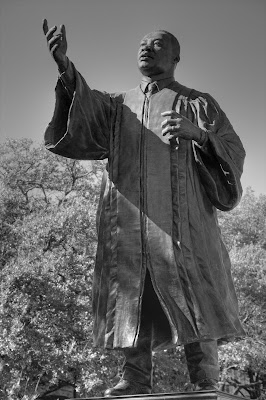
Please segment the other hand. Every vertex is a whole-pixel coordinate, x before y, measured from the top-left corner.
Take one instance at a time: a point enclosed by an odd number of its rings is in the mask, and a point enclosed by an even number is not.
[[[161,125],[162,129],[162,135],[170,139],[175,138],[182,138],[186,140],[191,140],[200,141],[201,137],[201,129],[197,126],[193,124],[190,120],[173,110],[167,111],[161,113],[162,116],[171,117],[164,120]]]
[[[60,28],[58,33],[56,33],[57,29],[57,25],[49,29],[48,24],[46,19],[44,19],[43,24],[43,30],[44,34],[46,37],[48,47],[51,54],[57,64],[59,68],[64,70],[67,68],[68,62],[66,54],[67,50],[66,30],[64,25],[60,25]]]

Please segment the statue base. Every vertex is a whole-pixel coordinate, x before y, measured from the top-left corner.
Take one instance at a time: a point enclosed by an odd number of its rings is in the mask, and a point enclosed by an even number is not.
[[[187,392],[171,393],[161,394],[159,393],[142,395],[136,395],[118,396],[110,397],[109,399],[126,400],[234,400],[239,399],[239,397],[231,394],[219,391],[212,390],[210,391],[201,391]],[[103,397],[88,397],[84,398],[79,398],[79,400],[105,400],[109,398]],[[67,399],[70,400],[78,400],[76,399]]]

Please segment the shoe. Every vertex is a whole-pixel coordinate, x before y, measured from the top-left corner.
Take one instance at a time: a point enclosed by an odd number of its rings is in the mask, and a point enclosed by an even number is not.
[[[117,385],[112,388],[107,389],[104,393],[104,397],[108,397],[123,396],[127,395],[144,394],[150,394],[152,390],[148,387],[137,382],[131,382],[127,380],[123,379],[121,379],[118,383]]]
[[[195,383],[194,387],[194,391],[215,390],[215,391],[219,390],[218,386],[218,382],[216,380],[208,378],[206,378],[204,379],[199,381]]]

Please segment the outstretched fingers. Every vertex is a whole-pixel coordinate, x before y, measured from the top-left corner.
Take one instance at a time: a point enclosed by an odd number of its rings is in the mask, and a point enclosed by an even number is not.
[[[48,31],[48,26],[47,19],[44,19],[43,22],[43,29],[44,35],[46,35]]]
[[[58,47],[59,43],[60,42],[62,37],[61,36],[60,34],[54,36],[48,41],[48,45],[51,52],[53,52],[55,50],[54,47],[56,44],[56,49]]]
[[[55,61],[60,68],[63,67],[65,70],[67,67],[67,60],[66,53],[67,49],[66,32],[65,27],[64,25],[60,25],[59,31],[57,31],[57,26],[53,26],[52,28],[49,28],[48,23],[46,19],[44,19],[43,22],[43,31],[45,35],[47,43],[50,53],[53,57]]]
[[[57,35],[54,36],[55,31],[56,33],[57,27],[58,26],[53,26],[53,27],[49,29],[48,24],[46,19],[44,19],[43,24],[43,31],[46,37],[48,44],[49,42],[49,41],[55,37],[57,38],[61,38],[62,36],[61,30]]]
[[[58,26],[53,26],[55,27],[50,28],[46,34],[46,38],[48,43],[53,37],[59,37],[59,34],[58,34],[54,36],[55,31],[56,33],[57,27]],[[60,36],[61,38],[61,33]]]

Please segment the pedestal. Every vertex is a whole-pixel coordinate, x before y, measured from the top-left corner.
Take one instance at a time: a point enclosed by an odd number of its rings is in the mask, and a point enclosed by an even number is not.
[[[219,391],[196,391],[194,392],[189,392],[158,394],[139,395],[119,396],[108,398],[111,400],[170,400],[233,400],[240,399],[240,397],[223,392]],[[84,398],[79,398],[79,400],[104,400],[109,399],[102,397],[88,397]],[[78,400],[76,399],[67,399],[70,400]]]

